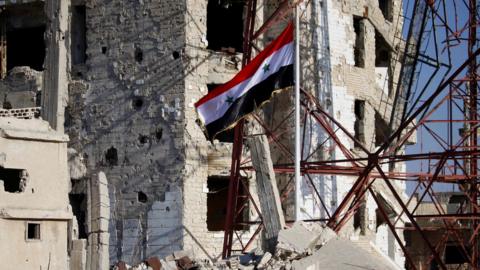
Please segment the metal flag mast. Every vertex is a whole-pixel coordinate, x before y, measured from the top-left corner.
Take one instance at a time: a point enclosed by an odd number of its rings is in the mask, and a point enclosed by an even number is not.
[[[300,114],[300,49],[300,40],[299,38],[300,34],[299,4],[295,8],[294,16],[295,34],[294,38],[295,46],[295,55],[294,76],[295,84],[294,88],[295,92],[295,165],[294,163],[295,169],[295,220],[301,220],[300,207],[301,183],[302,179],[300,167],[301,165],[301,136],[300,121],[301,123]]]

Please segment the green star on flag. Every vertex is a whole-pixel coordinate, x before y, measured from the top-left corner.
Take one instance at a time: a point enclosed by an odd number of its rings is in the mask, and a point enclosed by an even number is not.
[[[263,67],[264,68],[262,68],[264,72],[268,72],[270,70],[270,66],[267,62]]]
[[[233,101],[233,97],[227,96],[226,102],[230,104],[232,104],[234,100]]]

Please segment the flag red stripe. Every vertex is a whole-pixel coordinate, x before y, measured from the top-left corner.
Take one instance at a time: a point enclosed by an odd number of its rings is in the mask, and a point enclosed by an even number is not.
[[[231,80],[224,84],[219,86],[203,97],[199,101],[195,103],[195,107],[198,107],[209,100],[227,91],[236,85],[249,78],[260,68],[260,66],[265,59],[285,45],[293,41],[293,25],[294,24],[290,23],[281,34],[275,41],[270,44],[261,52],[246,66]]]

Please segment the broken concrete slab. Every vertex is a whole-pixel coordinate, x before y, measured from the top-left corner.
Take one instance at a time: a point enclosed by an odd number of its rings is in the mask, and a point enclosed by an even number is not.
[[[334,238],[329,241],[321,248],[316,251],[310,256],[292,262],[292,269],[297,270],[347,270],[370,269],[374,269],[395,270],[395,268],[381,256],[376,256],[357,246],[350,241],[338,238]]]
[[[268,265],[268,264],[272,258],[272,254],[268,252],[266,252],[260,261],[257,266],[258,269],[265,269]]]
[[[322,246],[332,239],[337,237],[338,236],[333,230],[326,226],[324,227],[323,227],[317,238],[316,245],[317,246]]]
[[[281,230],[278,235],[278,240],[276,254],[281,257],[285,257],[286,256],[292,258],[298,257],[304,255],[310,254],[315,246],[316,243],[319,236],[312,235],[312,233],[303,222],[295,222],[291,228],[287,229]]]
[[[265,244],[269,251],[273,252],[275,248],[275,244],[279,231],[285,227],[285,221],[276,180],[267,137],[264,135],[260,136],[255,136],[247,140],[250,149],[252,161],[256,174],[257,191],[259,195],[260,206],[263,217]]]
[[[178,268],[175,261],[172,261],[160,260],[160,262],[162,266],[162,270],[178,270]]]

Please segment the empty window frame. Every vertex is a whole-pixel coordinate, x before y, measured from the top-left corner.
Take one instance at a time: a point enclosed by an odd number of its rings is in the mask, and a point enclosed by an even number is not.
[[[209,231],[224,231],[227,207],[226,203],[228,199],[228,190],[230,181],[230,177],[220,176],[209,176],[207,182],[208,189],[209,191],[207,197],[207,227]],[[250,227],[246,224],[241,224],[241,223],[249,220],[249,207],[248,200],[246,197],[247,193],[244,186],[240,183],[239,189],[239,193],[236,212],[237,213],[235,230],[246,230]],[[243,178],[242,181],[247,182]]]
[[[392,52],[390,46],[385,40],[383,36],[376,30],[375,31],[375,67],[390,67],[391,62]]]
[[[41,240],[41,224],[38,222],[26,222],[26,240],[29,241]]]
[[[359,231],[361,235],[365,235],[367,227],[366,221],[365,219],[367,216],[366,207],[365,203],[362,203],[362,204],[355,213],[354,215],[353,222],[354,229]]]
[[[387,76],[388,80],[385,87],[388,87],[388,93],[390,97],[393,92],[393,77],[392,62],[393,50],[381,34],[375,29],[375,68],[386,68]]]
[[[385,19],[389,21],[393,21],[393,5],[392,0],[378,0],[379,7]]]
[[[389,129],[387,122],[386,122],[378,112],[375,112],[375,144],[376,146],[380,146],[388,139]]]
[[[42,72],[46,53],[45,37],[46,23],[46,17],[44,13],[44,3],[39,1],[33,3],[13,5],[7,5],[6,9],[2,14],[0,19],[1,23],[1,38],[0,49],[3,56],[6,49],[6,57],[2,57],[2,75],[5,76],[6,71],[19,66],[27,66],[38,71]]]
[[[232,52],[232,50],[239,52],[243,52],[243,13],[245,4],[245,0],[209,0],[207,7],[207,33],[208,47],[206,48],[216,51],[227,51]]]
[[[25,170],[21,169],[17,169],[3,168],[0,167],[0,179],[3,183],[4,190],[5,192],[14,193],[18,193],[26,191],[26,187],[28,179],[28,174]]]
[[[365,101],[363,100],[355,100],[354,105],[355,120],[354,125],[354,136],[356,140],[354,144],[354,147],[360,147],[360,144],[365,144]]]
[[[355,66],[363,68],[365,67],[365,34],[363,22],[361,17],[353,16],[353,26],[355,34],[354,54],[354,58]]]
[[[76,5],[72,7],[71,24],[71,60],[73,66],[86,63],[86,57],[87,59],[86,50],[87,45],[86,40],[86,9],[85,5]]]

